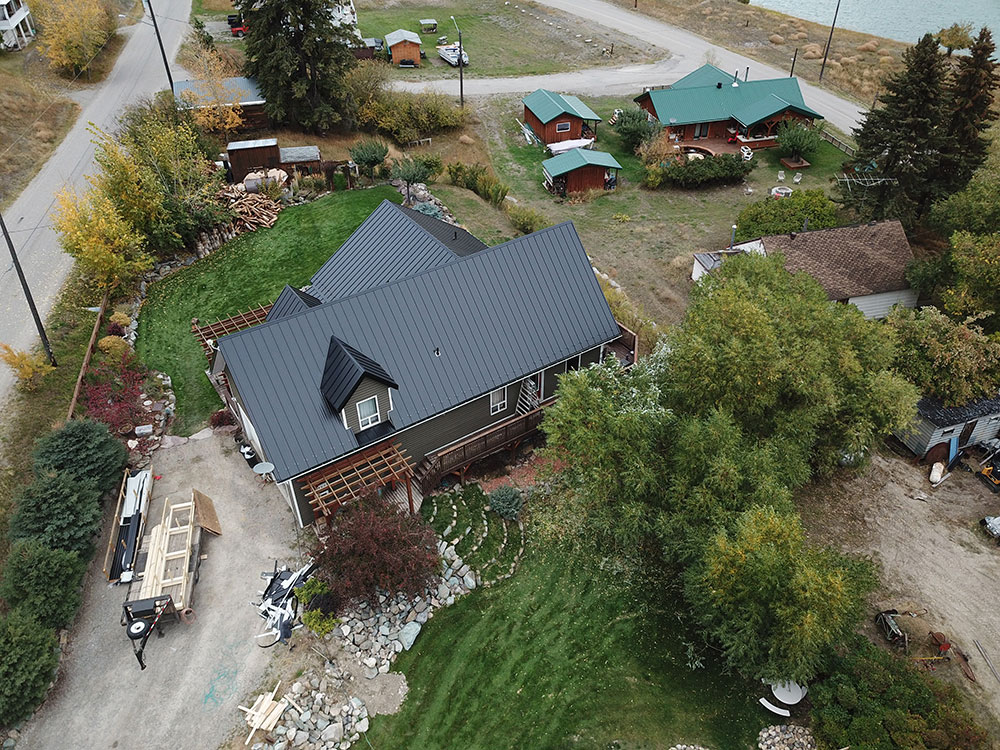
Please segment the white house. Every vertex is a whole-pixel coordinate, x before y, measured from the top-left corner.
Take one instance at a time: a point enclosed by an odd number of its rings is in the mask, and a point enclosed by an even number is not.
[[[28,44],[35,35],[35,31],[30,11],[27,4],[24,0],[0,0],[0,47],[21,49]]]
[[[902,430],[896,431],[896,436],[919,457],[929,462],[942,461],[948,463],[954,458],[959,450],[969,445],[973,445],[1000,437],[1000,397],[978,399],[959,406],[947,407],[935,398],[925,396],[917,403],[917,413],[912,423]]]
[[[741,253],[782,254],[788,272],[804,271],[816,279],[832,301],[854,304],[870,319],[884,318],[895,304],[915,308],[918,294],[909,285],[905,277],[905,268],[914,258],[900,221],[891,220],[846,227],[767,236],[734,245],[725,251],[695,254],[691,278],[696,281],[720,266],[727,255]]]

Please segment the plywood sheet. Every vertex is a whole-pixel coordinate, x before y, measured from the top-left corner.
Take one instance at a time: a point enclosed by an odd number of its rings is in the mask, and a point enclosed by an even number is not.
[[[217,536],[221,535],[221,526],[215,510],[213,501],[206,495],[196,489],[192,489],[192,498],[195,506],[196,524],[205,530]]]

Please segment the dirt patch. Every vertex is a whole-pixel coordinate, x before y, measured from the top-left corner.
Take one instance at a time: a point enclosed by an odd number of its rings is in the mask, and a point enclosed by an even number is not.
[[[1000,625],[995,612],[1000,593],[1000,548],[977,525],[980,518],[1000,512],[1000,500],[968,472],[956,471],[940,486],[932,489],[927,479],[928,469],[890,454],[876,455],[867,469],[811,488],[797,500],[810,537],[852,553],[868,556],[880,566],[882,586],[871,598],[872,613],[885,609],[920,611],[926,607],[927,613],[915,618],[902,617],[899,624],[911,634],[911,655],[924,656],[934,653],[928,642],[928,631],[944,631],[969,657],[978,682],[972,683],[963,677],[956,661],[935,664],[935,675],[959,686],[975,704],[977,717],[995,734],[1000,730],[1000,686],[972,642],[978,639],[995,664],[1000,665]],[[873,627],[869,634],[879,639]]]

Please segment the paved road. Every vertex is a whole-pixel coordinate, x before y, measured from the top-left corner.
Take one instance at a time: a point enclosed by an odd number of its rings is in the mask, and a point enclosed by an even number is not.
[[[50,227],[57,194],[65,187],[81,190],[86,186],[84,176],[92,171],[94,147],[87,129],[90,121],[105,129],[113,128],[118,115],[128,104],[167,87],[165,72],[152,27],[147,21],[120,30],[129,37],[113,70],[102,84],[73,97],[83,107],[78,120],[56,151],[4,215],[30,287],[43,318],[47,315],[72,266],[72,261],[59,247],[56,234]],[[0,246],[0,341],[25,350],[37,343],[37,334],[6,248]],[[173,58],[188,28],[191,0],[159,0],[155,7],[166,51]],[[0,366],[0,403],[14,381],[8,368]]]
[[[787,76],[787,70],[781,71],[755,60],[719,47],[694,34],[668,25],[636,11],[616,6],[602,0],[535,0],[540,4],[565,13],[578,16],[657,46],[670,53],[670,60],[650,65],[629,66],[615,69],[599,69],[561,74],[515,78],[485,79],[476,77],[474,63],[465,81],[465,93],[470,96],[501,93],[530,91],[540,87],[594,94],[637,92],[644,86],[671,83],[704,63],[706,54],[711,52],[719,68],[740,72],[741,78],[749,65],[751,79]],[[806,103],[825,116],[835,127],[848,132],[859,124],[863,111],[858,105],[810,84],[800,81]],[[436,89],[449,94],[458,94],[457,76],[455,80],[431,81],[401,84],[402,89],[414,90]]]

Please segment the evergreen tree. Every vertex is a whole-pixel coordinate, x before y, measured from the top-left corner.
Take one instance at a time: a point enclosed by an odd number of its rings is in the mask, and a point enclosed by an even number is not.
[[[327,131],[350,116],[353,107],[344,84],[344,75],[356,64],[347,30],[333,22],[327,0],[237,0],[236,6],[243,15],[248,27],[245,72],[256,80],[266,100],[266,110],[274,120],[317,132]]]
[[[867,188],[854,183],[842,188],[843,202],[867,219],[899,218],[910,225],[928,210],[932,201],[946,193],[949,177],[941,173],[948,132],[948,104],[945,84],[946,66],[934,36],[927,34],[903,55],[905,68],[887,80],[881,99],[883,106],[869,112],[862,126],[854,131],[858,146],[857,163],[876,165],[871,175],[896,181]]]
[[[949,140],[943,171],[952,178],[952,192],[962,189],[969,181],[974,171],[983,164],[987,153],[988,141],[983,135],[993,118],[992,107],[995,89],[1000,81],[993,56],[996,49],[990,29],[983,27],[971,46],[969,55],[959,58],[958,65],[950,83],[950,115],[947,119]]]

